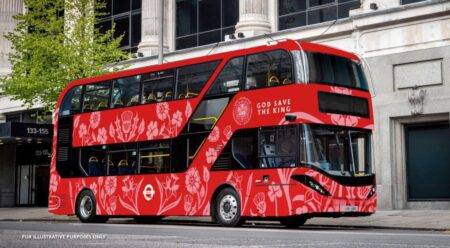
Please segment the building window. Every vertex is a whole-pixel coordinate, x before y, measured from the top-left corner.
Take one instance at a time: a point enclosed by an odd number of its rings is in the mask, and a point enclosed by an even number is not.
[[[224,36],[235,32],[235,26],[238,20],[239,12],[238,10],[239,6],[238,0],[176,0],[176,49],[181,49],[209,44],[222,41],[224,40]]]
[[[400,0],[401,5],[403,5],[415,3],[426,1],[427,0]]]
[[[118,37],[124,35],[120,45],[122,49],[132,52],[137,52],[137,47],[141,40],[141,0],[103,0],[106,2],[105,11],[106,15],[102,16],[97,25],[97,28],[99,28],[100,33],[104,33],[111,28],[113,23],[115,24],[115,28],[114,37]]]
[[[302,1],[292,0],[279,0],[279,30],[287,29],[309,25],[345,18],[349,17],[349,10],[359,8],[361,4],[359,0],[306,0]]]

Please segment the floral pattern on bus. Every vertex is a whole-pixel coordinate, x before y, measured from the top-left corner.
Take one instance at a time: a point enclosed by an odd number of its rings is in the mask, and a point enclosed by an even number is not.
[[[185,124],[192,114],[192,100],[186,100],[185,104],[178,103],[170,105],[166,102],[157,103],[149,106],[150,112],[139,106],[133,109],[120,111],[116,110],[108,110],[113,113],[106,115],[100,111],[90,113],[80,114],[75,117],[73,123],[73,140],[72,142],[74,146],[87,146],[140,141],[172,138],[177,136]],[[154,115],[152,115],[152,108]]]

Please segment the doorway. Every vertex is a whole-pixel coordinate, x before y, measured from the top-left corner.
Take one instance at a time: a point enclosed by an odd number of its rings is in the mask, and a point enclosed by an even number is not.
[[[48,202],[49,175],[49,165],[19,165],[17,170],[17,174],[16,176],[17,180],[16,201],[16,206],[47,206]]]

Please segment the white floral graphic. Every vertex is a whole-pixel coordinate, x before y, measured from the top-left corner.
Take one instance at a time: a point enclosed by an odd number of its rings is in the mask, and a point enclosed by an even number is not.
[[[223,133],[225,136],[228,141],[231,137],[233,133],[232,132],[231,127],[232,126],[228,125],[224,128]]]
[[[267,207],[265,196],[266,195],[262,192],[260,192],[256,194],[253,199],[253,203],[255,204],[256,208],[257,211],[259,215],[264,215],[266,211]]]
[[[90,115],[90,121],[89,119],[90,127],[94,129],[97,128],[100,122],[101,116],[100,112],[92,112]]]
[[[178,182],[179,178],[177,175],[173,174],[169,175],[171,176],[167,176],[165,182],[160,182],[159,179],[156,179],[160,196],[160,203],[157,215],[163,214],[165,212],[177,206],[181,200],[181,194],[178,198],[178,192],[179,186]]]
[[[149,125],[147,127],[147,134],[146,132],[147,137],[149,140],[153,140],[158,134],[158,130],[157,123],[156,121],[150,121]]]
[[[176,111],[173,115],[171,123],[175,126],[179,128],[180,126],[181,128],[182,120],[182,113],[180,111]]]
[[[187,214],[192,210],[193,199],[191,195],[185,195],[184,200],[184,209]]]
[[[331,114],[330,116],[332,123],[337,125],[353,127],[357,125],[359,120],[359,118],[354,116],[343,115],[339,114]]]
[[[87,129],[85,124],[83,122],[79,127],[78,131],[78,135],[81,139],[82,138],[87,134]]]
[[[218,155],[217,150],[214,148],[208,148],[208,151],[207,149],[205,156],[206,154],[206,159],[207,163],[212,164],[216,159]]]
[[[186,187],[189,193],[193,194],[197,193],[200,187],[200,178],[198,170],[196,168],[192,168],[188,170],[186,174],[186,178],[185,181]]]
[[[271,202],[275,201],[277,199],[275,198],[280,198],[282,196],[282,192],[280,186],[275,184],[273,181],[269,187],[268,195]]]
[[[97,185],[94,181],[93,183],[91,183],[89,187],[92,191],[94,194],[95,196],[97,193]]]
[[[117,178],[115,177],[107,177],[105,181],[105,185],[104,185],[106,193],[106,194],[110,196],[114,194],[116,190],[117,184]]]
[[[145,130],[145,123],[144,119],[141,119],[138,114],[131,111],[126,111],[120,114],[120,119],[117,115],[114,122],[110,124],[109,130],[109,134],[115,142],[127,142],[138,139],[139,135],[143,134]]]
[[[156,107],[156,111],[158,119],[163,120],[164,120],[168,117],[169,111],[169,104],[166,102],[160,102],[162,103],[157,103]]]
[[[54,174],[52,174],[50,178],[50,186],[49,188],[51,192],[56,192],[57,190],[59,179],[58,175]]]
[[[105,144],[107,140],[107,132],[106,128],[102,127],[100,128],[99,128],[97,137],[97,141],[101,144]]]
[[[210,142],[214,142],[218,141],[218,140],[220,136],[220,131],[218,127],[216,125],[211,132],[208,138],[208,139]]]
[[[281,187],[274,182],[273,181],[269,187],[268,195],[271,202],[274,202],[275,206],[275,215],[278,216],[278,206],[277,208],[278,202],[278,198],[282,197],[282,192]]]

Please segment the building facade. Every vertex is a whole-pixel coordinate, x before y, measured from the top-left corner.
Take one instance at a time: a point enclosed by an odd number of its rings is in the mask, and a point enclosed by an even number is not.
[[[187,58],[259,45],[271,40],[288,38],[322,43],[358,53],[368,66],[367,72],[370,77],[376,121],[373,139],[374,170],[377,174],[378,203],[379,209],[450,209],[450,127],[450,0],[442,0],[164,0],[164,61],[174,61]],[[156,64],[157,60],[160,15],[159,8],[160,0],[108,0],[106,7],[109,14],[99,22],[99,30],[106,30],[115,22],[117,35],[124,34],[122,48],[138,54],[137,58],[122,62],[132,68]],[[13,14],[23,12],[22,0],[5,0],[0,3],[0,35],[10,31],[14,28]],[[0,98],[0,120],[4,121],[24,110],[18,102],[12,101],[3,94]],[[7,40],[0,36],[0,74],[6,75],[9,71],[9,65],[5,56],[10,50]]]

